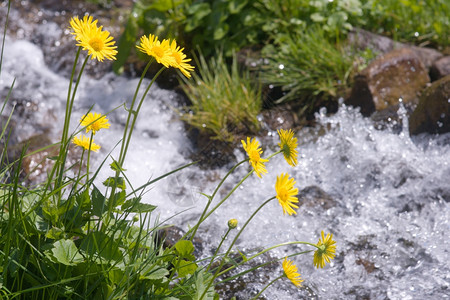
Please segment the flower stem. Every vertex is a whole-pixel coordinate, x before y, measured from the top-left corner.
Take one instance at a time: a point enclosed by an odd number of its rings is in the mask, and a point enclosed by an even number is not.
[[[202,300],[208,290],[214,281],[218,276],[220,272],[220,271],[225,263],[226,259],[232,248],[241,234],[245,229],[246,227],[256,214],[268,203],[272,200],[276,198],[275,196],[270,198],[261,204],[253,213],[245,223],[238,233],[236,235],[229,247],[222,260],[213,277],[209,283],[207,287],[200,298],[200,300]],[[248,176],[248,175],[252,173],[250,172],[242,181]]]
[[[280,279],[284,277],[284,275],[282,275],[278,277],[273,280],[264,287],[256,296],[251,299],[252,300],[257,300],[258,297],[271,285]]]
[[[192,241],[201,223],[213,212],[236,190],[251,173],[251,172],[235,186],[235,188],[229,192],[225,198],[220,201],[205,217],[205,215],[213,199],[222,185],[229,175],[233,173],[235,169],[243,163],[249,160],[247,159],[238,163],[232,168],[231,168],[223,178],[214,191],[212,195],[208,197],[208,201],[206,206],[203,211],[197,223],[192,229],[193,231],[190,237],[191,242]]]

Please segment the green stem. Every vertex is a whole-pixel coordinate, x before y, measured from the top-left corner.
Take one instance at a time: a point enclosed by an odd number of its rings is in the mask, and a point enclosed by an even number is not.
[[[126,144],[124,150],[123,155],[119,161],[120,168],[121,166],[122,168],[125,158],[125,156],[127,152],[134,128],[141,107],[150,88],[158,77],[162,72],[165,68],[166,67],[162,67],[155,75],[142,96],[142,97],[135,112],[134,111],[134,115],[128,136],[126,140]]]
[[[289,245],[298,244],[304,244],[313,246],[318,249],[318,246],[314,244],[308,242],[298,241],[291,241],[293,242],[289,242],[278,244],[263,250],[246,259],[246,260],[241,262],[236,265],[226,269],[222,271],[217,275],[220,276],[233,269],[263,254],[276,248]],[[309,253],[313,250],[308,250],[310,251],[305,251],[305,253]]]
[[[119,163],[122,159],[122,156],[124,156],[124,150],[127,133],[129,125],[131,118],[132,115],[134,115],[133,111],[134,105],[136,101],[138,92],[140,88],[142,82],[150,66],[153,61],[153,59],[151,59],[147,64],[141,76],[135,91],[135,93],[132,100],[131,105],[128,111],[128,115],[126,123],[124,130],[122,141],[121,149],[119,157]]]
[[[249,160],[247,159],[242,161],[241,161],[228,171],[216,188],[213,193],[209,198],[208,196],[208,201],[206,206],[203,211],[196,225],[192,228],[193,232],[190,237],[191,242],[192,241],[199,227],[204,220],[222,204],[239,186],[251,173],[251,172],[242,180],[238,183],[234,189],[220,202],[205,216],[206,213],[213,199],[220,188],[229,175],[233,173],[235,169],[243,163]],[[189,234],[189,232],[186,233]]]
[[[210,269],[215,257],[216,257],[223,243],[226,239],[228,235],[231,230],[231,228],[228,228],[225,234],[222,238],[212,258],[211,259],[209,264],[206,270],[207,273]]]
[[[200,298],[200,300],[202,300],[208,290],[214,281],[218,276],[221,269],[225,263],[226,260],[232,248],[241,234],[245,229],[246,227],[256,214],[268,203],[272,200],[276,198],[275,196],[270,198],[261,204],[253,213],[245,223],[241,229],[235,237],[229,247],[222,260],[213,277],[209,283],[207,287]],[[252,173],[251,171],[250,174]]]
[[[257,300],[258,297],[271,285],[280,279],[284,277],[284,275],[282,275],[278,277],[273,280],[262,289],[256,296],[251,299],[252,300]]]

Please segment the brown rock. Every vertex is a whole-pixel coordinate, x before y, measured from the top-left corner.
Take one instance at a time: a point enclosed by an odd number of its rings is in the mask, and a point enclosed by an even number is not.
[[[433,81],[437,80],[448,75],[450,75],[450,56],[444,56],[433,63],[430,70],[430,76]]]
[[[379,111],[399,104],[399,98],[401,98],[404,104],[408,103],[413,104],[417,103],[419,93],[426,85],[430,80],[425,66],[414,52],[407,48],[401,48],[390,52],[376,59],[365,69],[355,76],[354,83],[350,97],[346,101],[347,104],[361,107],[361,113],[367,116],[371,114],[375,111]]]
[[[355,28],[352,32],[349,33],[349,40],[353,45],[362,50],[364,50],[367,48],[372,49],[374,52],[384,54],[389,52],[395,49],[404,48],[408,48],[415,52],[427,69],[431,67],[433,63],[438,59],[444,55],[438,51],[434,49],[414,46],[398,42],[395,41],[387,37],[376,34],[359,28]]]
[[[409,123],[410,134],[418,134],[423,132],[436,133],[441,133],[450,132],[450,75],[448,75],[435,82],[424,91],[421,97],[418,105],[410,117]]]

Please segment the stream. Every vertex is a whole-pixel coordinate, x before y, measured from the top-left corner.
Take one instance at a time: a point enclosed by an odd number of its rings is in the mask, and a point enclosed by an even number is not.
[[[294,178],[302,196],[297,216],[284,215],[277,201],[272,201],[259,212],[238,240],[236,247],[246,253],[290,241],[308,241],[316,244],[322,231],[331,232],[337,243],[336,258],[323,269],[313,268],[311,253],[292,258],[304,280],[302,289],[297,289],[286,280],[280,280],[263,294],[269,299],[450,299],[449,231],[450,227],[450,134],[409,136],[407,117],[401,108],[398,113],[404,124],[400,133],[391,122],[382,130],[376,128],[371,120],[362,116],[357,109],[341,104],[337,113],[330,116],[323,110],[316,115],[317,127],[304,129],[296,133],[299,143],[299,165],[291,168],[280,154],[267,163],[268,174],[260,179],[253,173],[218,210],[200,228],[200,236],[203,241],[203,255],[211,254],[225,232],[228,219],[236,217],[241,225],[263,201],[275,195],[276,175],[287,172]],[[35,25],[28,31],[38,32],[48,39],[45,43],[37,43],[26,33],[6,36],[3,63],[0,78],[0,94],[3,100],[15,77],[11,103],[19,103],[26,112],[19,118],[15,130],[17,141],[24,140],[37,133],[46,132],[54,142],[60,137],[69,80],[66,67],[57,67],[44,58],[50,47],[57,52],[59,38],[70,39],[70,34],[51,21]],[[194,150],[177,112],[180,96],[172,91],[161,89],[155,83],[146,99],[139,117],[124,167],[129,180],[137,188],[152,179],[190,162],[190,155]],[[93,171],[105,160],[111,162],[107,155],[118,156],[117,144],[121,139],[126,117],[122,104],[131,100],[139,79],[116,75],[109,72],[94,76],[86,71],[82,78],[75,103],[71,129],[75,130],[79,119],[92,107],[92,112],[109,113],[111,128],[95,135],[95,142],[103,148],[93,156]],[[185,229],[194,225],[206,203],[206,198],[199,193],[211,194],[217,184],[235,162],[231,161],[226,167],[209,169],[192,166],[152,185],[143,196],[143,201],[158,206],[153,216]],[[234,292],[238,299],[249,299],[282,272],[280,263],[265,273],[246,274],[247,289]],[[222,197],[249,172],[246,164],[239,167],[227,180],[215,201]],[[276,132],[270,132],[262,141],[265,158],[277,150],[278,136]],[[304,246],[279,247],[270,253],[275,258],[310,249]],[[107,166],[99,172],[97,186],[113,173]],[[59,65],[75,56],[76,48],[60,54]],[[242,149],[236,148],[234,153],[238,161],[245,159]],[[11,18],[20,15],[12,10]],[[4,17],[5,4],[0,8]]]

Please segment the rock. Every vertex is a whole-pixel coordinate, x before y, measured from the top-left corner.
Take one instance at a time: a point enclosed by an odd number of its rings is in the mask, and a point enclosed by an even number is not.
[[[433,81],[437,80],[448,75],[450,75],[450,56],[445,56],[435,61],[431,67],[430,72],[430,76]]]
[[[412,50],[405,48],[401,48],[390,52],[372,61],[369,66],[356,75],[350,97],[346,100],[346,104],[361,107],[361,113],[366,116],[370,116],[373,112],[382,110],[399,104],[400,97],[404,104],[416,104],[418,101],[418,94],[430,81],[427,70],[424,65],[418,57]]]
[[[448,75],[435,82],[425,90],[420,98],[419,104],[410,117],[409,124],[410,134],[415,135],[423,132],[436,133],[444,133],[450,131],[450,75]]]
[[[308,186],[301,190],[299,194],[299,206],[304,205],[310,207],[317,207],[319,206],[325,210],[327,210],[335,206],[336,206],[336,201],[328,194],[319,187],[315,186]]]
[[[415,52],[426,68],[430,68],[434,62],[438,59],[444,55],[438,51],[434,49],[414,46],[398,42],[386,37],[372,33],[362,29],[356,28],[349,33],[349,40],[351,44],[362,50],[369,48],[373,50],[374,52],[384,54],[389,52],[395,49],[404,48],[408,48]]]

